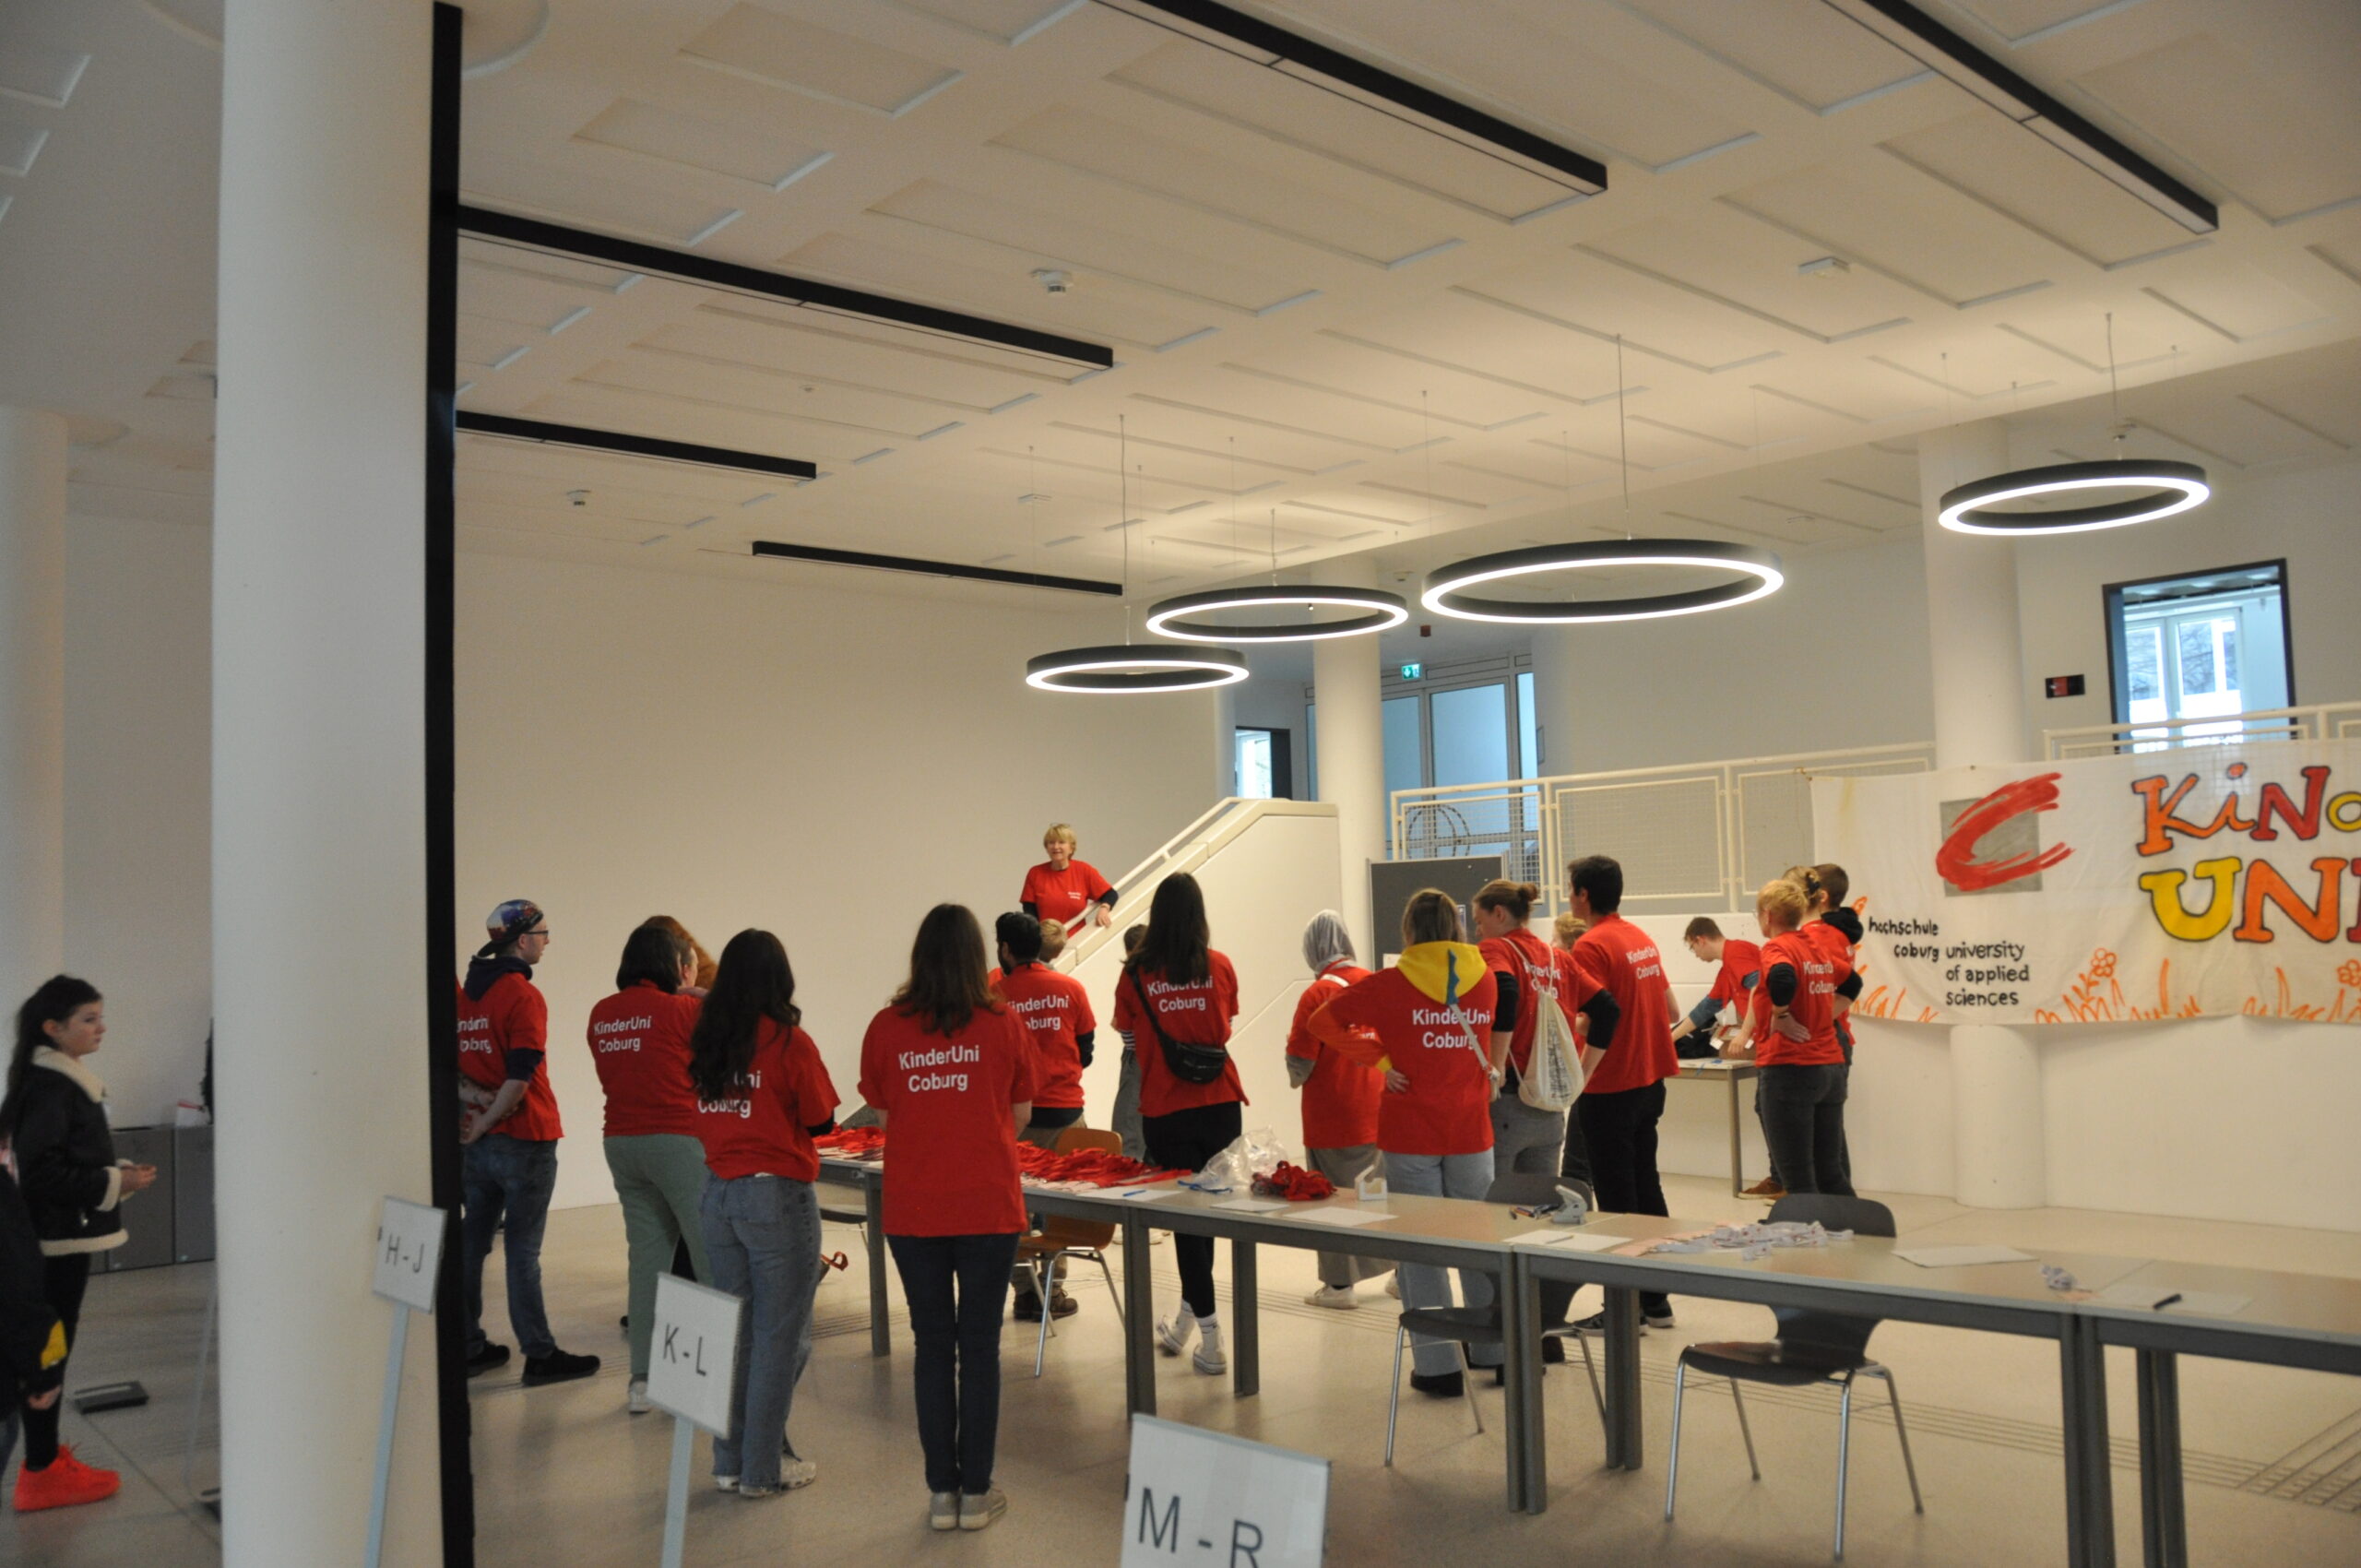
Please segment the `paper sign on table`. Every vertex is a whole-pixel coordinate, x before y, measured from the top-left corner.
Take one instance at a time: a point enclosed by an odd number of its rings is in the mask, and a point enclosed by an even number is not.
[[[666,1274],[658,1276],[647,1390],[652,1404],[707,1431],[725,1435],[730,1429],[734,1409],[735,1351],[743,1314],[743,1302],[738,1297]]]
[[[1121,1531],[1121,1568],[1180,1564],[1190,1568],[1320,1568],[1323,1555],[1330,1466],[1325,1460],[1214,1431],[1134,1414]]]
[[[2178,1300],[2181,1293],[2171,1287],[2141,1286],[2118,1283],[2092,1293],[2089,1299],[2097,1304],[2136,1310],[2153,1310],[2163,1306],[2166,1301]]]
[[[1121,1201],[1138,1202],[1154,1202],[1180,1196],[1188,1190],[1177,1186],[1168,1185],[1135,1189],[1116,1191],[1111,1195]]]
[[[1627,1243],[1631,1238],[1567,1228],[1551,1228],[1521,1233],[1509,1239],[1512,1244],[1547,1245],[1567,1252],[1604,1253]]]
[[[2031,1255],[2003,1245],[1958,1245],[1895,1251],[1894,1256],[1922,1267],[1932,1268],[1952,1267],[2034,1261]]]
[[[1269,1213],[1284,1210],[1291,1206],[1286,1199],[1264,1199],[1240,1196],[1225,1199],[1210,1205],[1212,1208],[1251,1213]]]
[[[1357,1227],[1384,1222],[1395,1218],[1390,1211],[1362,1208],[1329,1207],[1324,1206],[1299,1210],[1295,1217],[1307,1222],[1342,1227]]]
[[[422,1313],[432,1313],[440,1258],[446,1229],[445,1211],[389,1196],[384,1199],[377,1236],[372,1293]]]
[[[2180,1294],[2180,1299],[2158,1309],[2166,1313],[2210,1316],[2231,1316],[2241,1311],[2248,1304],[2251,1298],[2222,1292],[2190,1291]]]

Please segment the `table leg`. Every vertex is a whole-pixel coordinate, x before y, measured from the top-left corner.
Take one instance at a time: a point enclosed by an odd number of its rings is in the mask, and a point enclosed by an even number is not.
[[[1745,1185],[1742,1171],[1742,1127],[1738,1077],[1733,1073],[1727,1075],[1728,1104],[1728,1134],[1732,1193],[1734,1196],[1743,1196]]]
[[[1537,1282],[1523,1254],[1512,1248],[1505,1261],[1501,1290],[1506,1360],[1505,1373],[1509,1508],[1513,1511],[1538,1514],[1547,1508],[1545,1471],[1546,1425],[1542,1397],[1542,1367],[1538,1340],[1540,1313]]]
[[[1639,1343],[1641,1322],[1639,1293],[1634,1289],[1616,1287],[1605,1289],[1606,1349],[1605,1396],[1607,1407],[1607,1461],[1608,1467],[1636,1470],[1643,1467],[1643,1434]]]
[[[865,1215],[864,1229],[871,1303],[872,1357],[888,1357],[891,1348],[887,1281],[887,1252],[883,1225],[882,1181],[873,1179],[864,1182]]]
[[[1124,1286],[1127,1404],[1132,1412],[1154,1416],[1157,1408],[1154,1327],[1153,1270],[1150,1255],[1149,1228],[1142,1217],[1127,1214],[1121,1221]]]
[[[2070,1315],[2064,1320],[2060,1338],[2068,1553],[2069,1568],[2114,1568],[2112,1480],[2104,1352],[2094,1324],[2086,1318]]]
[[[2188,1568],[2177,1357],[2172,1352],[2142,1348],[2136,1352],[2139,1411],[2144,1558],[2145,1568]]]
[[[1258,1263],[1255,1243],[1243,1238],[1231,1240],[1232,1281],[1232,1368],[1234,1397],[1251,1396],[1259,1393],[1259,1310]]]

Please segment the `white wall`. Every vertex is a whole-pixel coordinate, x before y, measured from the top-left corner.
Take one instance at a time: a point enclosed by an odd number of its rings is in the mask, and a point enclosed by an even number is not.
[[[569,1137],[561,1155],[560,1206],[609,1201],[609,1181],[598,1149],[602,1099],[580,1035],[588,1007],[609,991],[630,927],[655,912],[678,916],[715,952],[737,930],[757,924],[779,933],[795,966],[806,1023],[850,1110],[862,1029],[901,979],[917,921],[935,901],[967,902],[985,922],[1013,906],[1050,821],[1074,822],[1085,858],[1118,876],[1211,804],[1212,701],[1203,695],[1127,698],[1038,693],[1022,683],[1024,659],[1050,647],[1106,640],[1102,622],[985,589],[913,588],[829,568],[789,568],[736,580],[469,553],[458,570],[458,830],[460,912],[469,924],[504,897],[531,897],[548,910],[555,942],[537,978],[552,1003],[552,1069]],[[473,932],[455,932],[455,963]]]
[[[210,532],[184,525],[77,517],[68,519],[66,659],[65,962],[106,993],[110,1036],[97,1067],[110,1086],[110,1112],[117,1125],[169,1124],[174,1101],[198,1097],[210,1012]],[[303,948],[332,935],[288,932],[287,961],[299,962]]]
[[[2361,463],[2251,474],[2215,469],[2213,500],[2200,509],[2156,524],[2019,543],[2019,590],[2029,707],[2036,744],[2040,729],[2108,723],[2111,719],[2103,588],[2106,584],[2285,558],[2297,704],[2361,701],[2361,617],[2351,609],[2361,586],[2361,539],[2355,535],[2355,496],[2361,492]],[[2087,693],[2081,698],[2043,699],[2039,682],[2047,675],[2085,673]]]

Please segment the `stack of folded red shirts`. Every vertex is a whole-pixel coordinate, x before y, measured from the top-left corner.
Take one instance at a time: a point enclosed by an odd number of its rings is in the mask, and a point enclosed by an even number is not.
[[[1315,1201],[1334,1196],[1335,1189],[1331,1181],[1323,1175],[1302,1169],[1287,1162],[1281,1162],[1271,1173],[1254,1178],[1252,1189],[1256,1195],[1279,1197],[1290,1201]]]
[[[813,1142],[816,1147],[828,1153],[852,1158],[866,1157],[882,1151],[885,1142],[885,1130],[881,1127],[864,1127],[841,1130],[814,1138]]]
[[[1053,1182],[1071,1182],[1100,1187],[1145,1184],[1190,1174],[1182,1170],[1160,1170],[1108,1150],[1087,1149],[1060,1154],[1020,1141],[1016,1146],[1021,1175],[1030,1180]]]

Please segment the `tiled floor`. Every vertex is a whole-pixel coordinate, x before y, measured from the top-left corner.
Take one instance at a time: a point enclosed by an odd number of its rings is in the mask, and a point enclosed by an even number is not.
[[[1672,1356],[1684,1339],[1762,1336],[1769,1318],[1758,1308],[1679,1300],[1679,1328],[1643,1341],[1648,1467],[1636,1474],[1602,1470],[1596,1419],[1577,1368],[1548,1378],[1551,1509],[1536,1518],[1503,1511],[1499,1393],[1481,1386],[1489,1431],[1475,1435],[1464,1408],[1409,1396],[1397,1467],[1382,1467],[1393,1303],[1370,1284],[1352,1314],[1301,1305],[1312,1281],[1305,1254],[1264,1251],[1264,1393],[1242,1403],[1180,1360],[1160,1363],[1161,1414],[1333,1458],[1329,1562],[1370,1564],[1438,1562],[1809,1564],[1827,1562],[1833,1481],[1833,1396],[1766,1390],[1747,1396],[1766,1479],[1750,1482],[1726,1394],[1692,1393],[1677,1522],[1661,1520]],[[812,1490],[757,1503],[699,1490],[690,1517],[690,1562],[873,1565],[955,1552],[969,1562],[1109,1562],[1115,1552],[1125,1466],[1122,1372],[1115,1316],[1096,1275],[1074,1282],[1085,1309],[1051,1344],[1049,1376],[1030,1378],[1031,1337],[1009,1332],[999,1479],[1013,1498],[1009,1517],[981,1537],[930,1535],[909,1407],[908,1354],[872,1360],[858,1235],[830,1228],[855,1266],[822,1288],[818,1348],[792,1423],[799,1449],[821,1467]],[[1857,1415],[1848,1562],[1928,1565],[2057,1563],[2064,1557],[2055,1348],[2041,1343],[1890,1324],[1875,1347],[1901,1378],[1928,1507],[1913,1515],[1890,1423],[1872,1391]],[[481,1561],[590,1568],[656,1562],[670,1421],[623,1415],[622,1250],[617,1211],[601,1207],[554,1216],[544,1266],[562,1342],[610,1358],[597,1379],[528,1393],[507,1376],[476,1384]],[[48,1568],[174,1568],[219,1562],[219,1531],[189,1492],[216,1474],[209,1431],[189,1455],[190,1403],[208,1271],[190,1266],[96,1281],[77,1384],[139,1376],[155,1397],[146,1409],[68,1420],[69,1438],[126,1473],[124,1495],[97,1507],[0,1521],[0,1562]],[[2193,1360],[2182,1368],[2191,1561],[2201,1564],[2361,1564],[2361,1382]],[[2013,1242],[2361,1276],[2361,1236],[2058,1210],[1990,1214],[1933,1198],[1890,1199],[1911,1240]],[[2111,1361],[2119,1561],[2140,1561],[2131,1366]],[[1709,1180],[1670,1179],[1675,1212],[1705,1219],[1761,1214]],[[1159,1253],[1159,1301],[1172,1297],[1169,1253]]]

